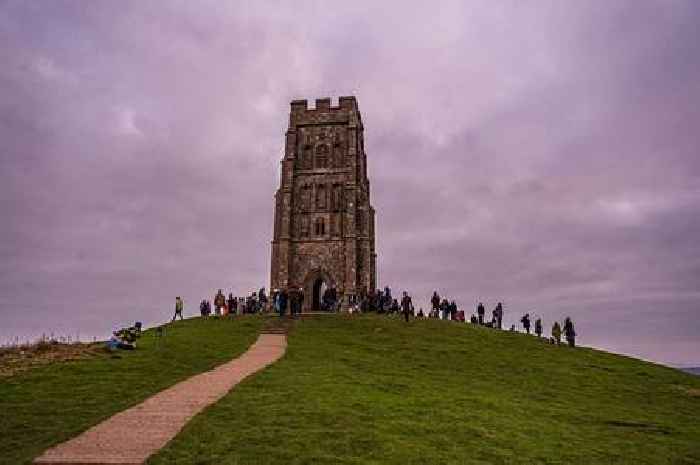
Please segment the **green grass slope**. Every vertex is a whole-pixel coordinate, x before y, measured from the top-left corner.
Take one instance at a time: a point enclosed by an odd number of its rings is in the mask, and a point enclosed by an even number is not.
[[[669,368],[585,348],[572,349],[547,345],[534,337],[433,320],[410,322],[374,316],[356,317],[327,317],[298,322],[290,336],[288,351],[282,360],[242,383],[218,403],[201,413],[161,452],[150,459],[149,464],[567,464],[654,464],[700,464],[700,379]]]
[[[148,397],[194,374],[208,370],[242,353],[256,339],[262,320],[258,318],[243,318],[235,320],[205,320],[197,318],[175,323],[167,326],[167,335],[157,347],[153,330],[146,331],[140,340],[138,350],[132,352],[118,351],[114,357],[108,354],[91,359],[48,365],[8,378],[0,379],[0,464],[14,464],[28,463],[48,447],[72,437],[113,414],[138,403]]]

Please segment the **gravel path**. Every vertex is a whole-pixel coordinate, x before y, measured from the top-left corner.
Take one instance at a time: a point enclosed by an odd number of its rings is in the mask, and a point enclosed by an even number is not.
[[[143,464],[147,458],[165,446],[184,426],[191,418],[203,409],[219,400],[244,378],[260,370],[279,359],[286,351],[286,336],[282,334],[261,334],[256,342],[241,356],[210,371],[189,378],[149,398],[142,403],[115,415],[71,440],[51,448],[35,460],[34,464],[87,465],[130,465]]]

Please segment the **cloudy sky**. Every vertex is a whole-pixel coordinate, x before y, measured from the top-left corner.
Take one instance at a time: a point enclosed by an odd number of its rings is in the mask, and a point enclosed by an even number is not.
[[[239,294],[268,284],[273,205],[290,99],[356,95],[362,112],[377,225],[379,283],[410,290],[423,305],[434,288],[470,309],[481,299],[490,307],[502,299],[508,325],[526,311],[543,317],[547,328],[553,319],[572,315],[584,344],[671,364],[700,365],[700,27],[700,3],[693,1],[621,1],[343,2],[18,1],[0,1],[0,339],[31,337],[46,332],[104,337],[114,326],[139,319],[151,324],[171,316],[174,295],[184,295],[187,313],[195,313],[198,301],[221,287]]]

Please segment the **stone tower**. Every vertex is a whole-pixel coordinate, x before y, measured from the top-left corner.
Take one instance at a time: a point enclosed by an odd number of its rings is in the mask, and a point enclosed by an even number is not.
[[[274,235],[272,241],[271,290],[303,287],[305,295],[303,311],[318,310],[321,293],[325,287],[335,286],[345,308],[349,300],[376,287],[376,264],[374,220],[375,212],[370,203],[370,185],[367,175],[367,161],[364,149],[362,120],[355,97],[339,97],[339,106],[332,107],[330,98],[316,99],[315,109],[309,109],[306,100],[291,101],[289,127],[286,133],[285,152],[281,164],[280,186],[275,195]]]

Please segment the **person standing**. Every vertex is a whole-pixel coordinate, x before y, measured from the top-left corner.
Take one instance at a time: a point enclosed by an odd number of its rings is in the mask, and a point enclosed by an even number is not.
[[[173,318],[172,317],[172,322],[174,322],[179,315],[181,321],[182,319],[183,321],[183,315],[184,305],[183,301],[180,296],[176,296],[175,308],[175,312]]]
[[[440,297],[436,290],[434,293],[431,299],[432,308],[432,312],[439,318],[440,301]]]
[[[570,347],[575,347],[575,338],[576,334],[574,328],[572,320],[567,316],[564,323],[564,332],[567,342]]]
[[[412,302],[411,298],[405,290],[403,293],[403,297],[401,303],[401,308],[406,322],[410,321],[409,320],[409,315],[412,308]]]
[[[482,302],[480,302],[477,307],[478,324],[483,326],[484,322],[485,308]]]
[[[232,316],[235,315],[235,303],[236,305],[235,299],[232,293],[229,293],[229,295],[227,301],[228,314]]]
[[[288,296],[287,291],[283,289],[283,290],[280,291],[279,296],[279,305],[280,317],[284,317],[285,316],[288,303]]]
[[[305,297],[303,287],[299,287],[298,292],[298,301],[297,315],[298,317],[301,313],[303,308],[304,300]]]
[[[496,325],[498,329],[502,329],[503,311],[503,306],[501,302],[498,302],[496,308]]]
[[[529,313],[527,313],[521,318],[521,322],[528,335],[530,334],[530,318]]]
[[[535,334],[536,334],[538,338],[542,336],[543,329],[542,326],[542,322],[541,318],[537,318],[535,322]]]
[[[225,297],[222,291],[222,289],[219,289],[214,299],[215,313],[218,317],[222,314],[222,310],[225,305]]]
[[[552,328],[551,334],[557,345],[560,345],[561,341],[561,336],[562,332],[561,327],[558,321],[555,321]]]

